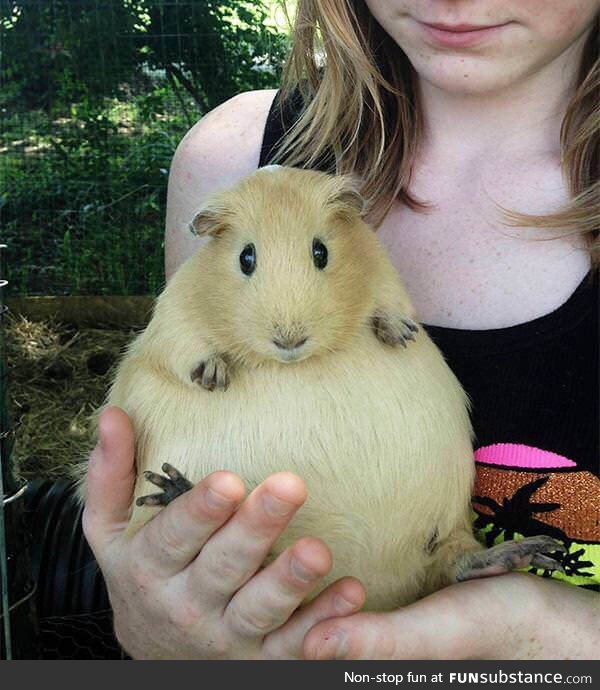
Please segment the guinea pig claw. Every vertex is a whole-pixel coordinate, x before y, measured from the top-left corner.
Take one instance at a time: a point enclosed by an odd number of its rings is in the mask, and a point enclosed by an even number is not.
[[[535,554],[531,559],[531,565],[533,568],[551,571],[556,571],[560,572],[564,574],[565,570],[564,566],[558,561],[548,556],[541,554]]]
[[[457,564],[455,580],[460,581],[501,574],[527,567],[541,568],[550,571],[566,572],[560,561],[545,554],[558,552],[565,554],[568,550],[564,544],[549,536],[541,535],[542,536],[527,537],[518,541],[507,541],[485,550],[463,555]]]
[[[214,355],[203,361],[191,372],[191,380],[199,385],[209,391],[219,390],[223,391],[227,389],[229,383],[228,372],[228,366],[224,359],[218,355]]]
[[[139,497],[136,501],[136,506],[166,506],[173,500],[184,493],[190,490],[193,486],[181,473],[168,463],[163,463],[161,470],[169,476],[166,477],[150,471],[145,471],[144,476],[149,482],[163,489],[163,493],[157,493]]]
[[[168,479],[156,473],[149,471],[145,471],[144,476],[148,481],[157,486],[161,488],[166,488],[168,484]]]
[[[154,507],[158,506],[167,505],[165,494],[158,493],[142,496],[137,498],[135,502],[137,506],[143,506]]]
[[[418,326],[415,322],[405,317],[402,320],[411,332],[415,333],[419,330]]]
[[[408,340],[417,341],[414,334],[419,330],[417,325],[411,319],[382,311],[378,311],[372,318],[371,322],[373,330],[377,338],[385,344],[392,346],[402,345],[406,349]]]

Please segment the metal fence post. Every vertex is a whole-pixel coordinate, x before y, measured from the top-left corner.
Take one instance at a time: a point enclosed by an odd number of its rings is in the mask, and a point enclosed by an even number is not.
[[[4,649],[4,655],[0,647],[0,658],[12,659],[12,648],[10,614],[10,605],[8,587],[8,556],[5,511],[5,497],[7,493],[4,486],[5,472],[5,467],[8,463],[7,453],[8,427],[6,409],[6,375],[4,337],[4,316],[7,308],[4,304],[3,294],[7,281],[4,277],[4,250],[7,246],[0,243],[0,582],[2,626]]]
[[[8,369],[6,359],[4,330],[7,308],[4,302],[4,289],[7,284],[3,251],[7,246],[0,243],[0,615],[0,659],[30,659],[38,657],[38,638],[33,596],[35,592],[35,585],[32,579],[29,530],[26,520],[23,501],[27,483],[17,480],[10,459],[14,433],[8,415],[6,394]]]

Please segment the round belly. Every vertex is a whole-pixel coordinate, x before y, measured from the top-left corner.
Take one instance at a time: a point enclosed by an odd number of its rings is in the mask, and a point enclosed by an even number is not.
[[[466,510],[472,472],[470,430],[462,391],[434,346],[424,338],[402,351],[369,344],[364,349],[328,357],[317,365],[310,361],[284,366],[274,363],[252,371],[233,371],[231,387],[223,393],[189,389],[158,397],[144,450],[143,466],[158,471],[162,462],[170,462],[194,482],[219,468],[234,471],[243,478],[249,491],[273,472],[290,471],[300,476],[307,484],[308,498],[276,545],[273,556],[302,536],[320,536],[333,551],[334,567],[327,583],[344,575],[355,575],[366,585],[371,608],[387,608],[415,599],[428,561],[426,546],[435,531],[442,533],[451,529],[451,521]],[[147,485],[140,484],[138,492],[146,493]]]

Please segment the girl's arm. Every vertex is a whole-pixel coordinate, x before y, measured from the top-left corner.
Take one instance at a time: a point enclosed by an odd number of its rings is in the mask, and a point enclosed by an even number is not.
[[[317,624],[304,639],[304,655],[312,659],[527,659],[600,659],[600,593],[528,574],[516,573],[453,585],[407,607],[388,613],[357,613],[345,619],[330,620]]]

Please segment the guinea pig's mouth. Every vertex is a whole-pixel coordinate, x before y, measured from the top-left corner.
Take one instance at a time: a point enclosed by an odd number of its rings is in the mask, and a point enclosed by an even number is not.
[[[299,339],[293,340],[288,339],[284,340],[273,339],[272,343],[274,346],[275,355],[278,360],[285,363],[297,361],[305,358],[310,354],[306,345],[309,339],[307,336]]]

